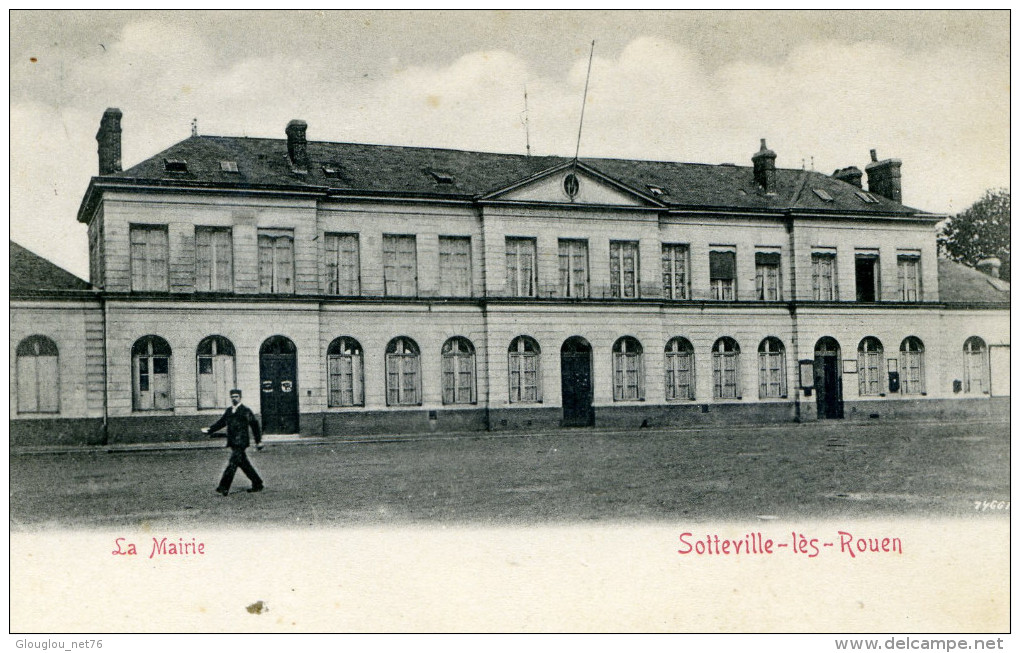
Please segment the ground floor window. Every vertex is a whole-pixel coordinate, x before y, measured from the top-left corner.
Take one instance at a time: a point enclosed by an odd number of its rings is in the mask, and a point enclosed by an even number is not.
[[[759,368],[760,398],[781,398],[787,396],[785,354],[785,349],[781,341],[773,337],[763,339],[758,348],[759,360]]]
[[[511,342],[508,353],[509,385],[509,403],[535,403],[541,401],[540,372],[540,348],[536,341],[526,336],[520,336]]]
[[[636,401],[644,398],[643,374],[643,349],[640,343],[635,338],[627,336],[617,340],[613,347],[614,387],[614,401]]]
[[[924,346],[919,338],[911,336],[907,338],[902,342],[900,350],[900,386],[902,394],[920,394],[925,392],[924,379]]]
[[[666,399],[670,401],[691,400],[695,399],[694,360],[693,347],[689,341],[681,337],[675,337],[668,342],[665,348],[665,385]]]
[[[59,356],[57,346],[50,338],[40,335],[33,335],[22,340],[17,347],[16,354],[17,413],[59,413]]]
[[[421,405],[420,372],[420,352],[416,342],[404,336],[391,340],[386,350],[387,398],[387,405],[393,406],[402,405]]]
[[[740,398],[739,369],[739,346],[736,341],[728,337],[724,337],[717,340],[713,347],[713,397],[718,398]]]
[[[476,402],[475,379],[475,352],[471,342],[461,336],[447,340],[442,349],[442,388],[444,404],[472,404]]]
[[[211,336],[204,339],[197,348],[197,396],[199,408],[224,408],[230,405],[229,391],[236,387],[235,364],[235,348],[228,339],[221,336]]]
[[[858,361],[859,395],[864,396],[873,396],[882,394],[883,390],[884,364],[884,350],[880,341],[873,337],[865,337],[860,343],[858,349]]]
[[[159,336],[149,335],[141,338],[134,343],[132,350],[133,382],[133,405],[135,410],[167,410],[173,408],[171,373],[172,351],[167,342]]]
[[[328,406],[333,407],[358,406],[364,405],[363,350],[358,340],[348,337],[339,337],[332,341],[327,350],[328,394]]]
[[[989,393],[989,361],[986,343],[979,337],[968,338],[964,345],[964,368],[963,389],[964,393]]]

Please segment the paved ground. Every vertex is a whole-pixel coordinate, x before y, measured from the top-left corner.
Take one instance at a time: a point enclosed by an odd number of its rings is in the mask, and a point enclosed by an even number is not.
[[[79,526],[94,527],[147,524],[156,527],[202,524],[240,525],[254,522],[283,526],[438,523],[517,524],[631,521],[755,519],[767,515],[785,519],[875,517],[897,515],[928,517],[974,515],[974,500],[1009,500],[1009,425],[1004,423],[823,423],[769,427],[620,432],[573,430],[499,436],[487,434],[390,441],[274,444],[250,456],[269,486],[260,494],[246,494],[247,481],[240,473],[229,498],[212,492],[228,456],[225,449],[184,448],[131,452],[11,453],[10,515],[12,529]]]

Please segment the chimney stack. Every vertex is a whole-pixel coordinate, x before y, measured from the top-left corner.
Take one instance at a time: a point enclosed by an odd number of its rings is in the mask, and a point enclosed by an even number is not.
[[[902,203],[901,182],[901,160],[895,159],[878,160],[876,150],[870,150],[871,162],[866,166],[865,170],[868,176],[868,189],[871,193],[880,195],[896,202]]]
[[[291,120],[288,124],[286,128],[288,155],[294,172],[303,174],[308,172],[310,162],[308,157],[306,136],[307,124],[304,120]]]
[[[851,166],[849,167],[835,170],[832,176],[833,178],[850,184],[862,190],[862,178],[863,174],[861,170],[855,166]]]
[[[98,145],[99,175],[105,175],[122,171],[121,156],[121,122],[122,112],[116,108],[109,108],[104,112],[96,138]]]
[[[1001,259],[995,257],[989,257],[979,260],[976,264],[976,268],[981,272],[996,279],[1000,278]]]
[[[766,194],[774,194],[776,191],[776,172],[775,167],[776,153],[768,149],[766,143],[766,139],[762,138],[760,150],[752,156],[755,183],[762,188]]]

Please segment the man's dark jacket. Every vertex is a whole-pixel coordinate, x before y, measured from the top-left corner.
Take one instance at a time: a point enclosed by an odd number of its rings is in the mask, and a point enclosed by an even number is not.
[[[226,426],[227,430],[227,447],[245,449],[250,445],[248,429],[251,428],[256,444],[261,444],[261,431],[259,423],[253,412],[244,404],[238,406],[236,412],[231,408],[227,408],[223,416],[209,428],[211,434]]]

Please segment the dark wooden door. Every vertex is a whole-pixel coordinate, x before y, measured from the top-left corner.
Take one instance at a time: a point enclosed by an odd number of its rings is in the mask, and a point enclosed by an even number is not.
[[[260,355],[260,385],[262,426],[265,433],[299,433],[299,409],[296,348],[287,338],[276,337],[268,340],[263,345]]]
[[[817,409],[819,418],[838,419],[843,417],[842,380],[839,371],[839,347],[832,342],[826,342],[822,340],[816,346],[814,364],[815,389],[817,401]]]
[[[581,338],[573,338],[565,342],[561,352],[561,388],[564,426],[589,426],[594,424],[592,371],[591,366],[591,346]]]

